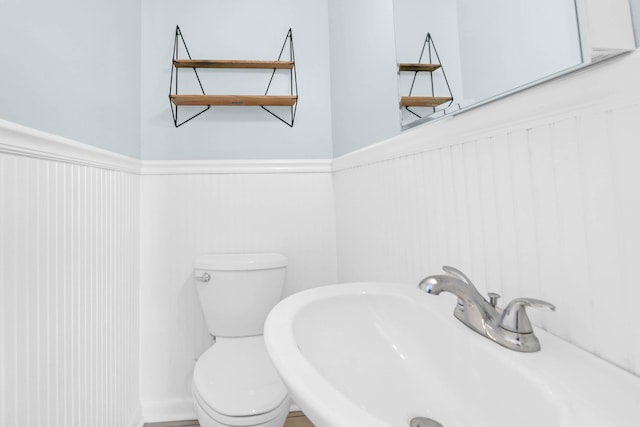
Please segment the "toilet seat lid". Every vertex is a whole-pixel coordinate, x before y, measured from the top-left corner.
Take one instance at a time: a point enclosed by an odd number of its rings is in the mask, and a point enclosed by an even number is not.
[[[210,408],[221,414],[229,416],[246,416],[262,414],[272,411],[280,405],[287,396],[287,391],[275,369],[266,350],[263,335],[254,337],[232,338],[220,339],[198,359],[194,371],[194,386],[197,392]]]

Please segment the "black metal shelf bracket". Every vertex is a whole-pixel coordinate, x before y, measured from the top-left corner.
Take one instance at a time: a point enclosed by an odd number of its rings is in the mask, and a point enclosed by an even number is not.
[[[426,49],[428,48],[428,63],[432,64],[432,49],[437,59],[437,64],[439,64],[451,99],[448,104],[443,110],[450,107],[453,103],[453,95],[441,61],[436,49],[433,39],[430,33],[427,33],[422,48],[418,62],[420,65]],[[435,96],[434,87],[434,79],[433,72],[430,72],[430,82],[431,96]],[[417,77],[419,71],[415,71],[412,81],[409,93],[411,97]],[[419,118],[423,117],[406,106],[404,109]],[[432,114],[436,112],[436,107],[434,105]]]
[[[293,127],[297,110],[298,98],[298,91],[297,76],[295,66],[295,55],[293,42],[292,29],[290,28],[287,33],[278,57],[277,61],[283,60],[283,55],[287,56],[293,65],[289,70],[289,95],[296,98],[294,103],[290,107],[290,113],[287,119],[281,117],[273,111],[262,104],[260,107],[290,127]],[[202,110],[182,121],[179,121],[178,114],[179,107],[171,101],[171,95],[177,95],[179,87],[178,84],[178,78],[179,68],[172,62],[169,96],[171,110],[174,124],[176,128],[190,121],[210,109],[212,105],[208,105]],[[179,26],[176,26],[174,41],[173,56],[173,60],[179,60],[179,48],[181,44],[189,60],[193,60],[188,49],[181,30]],[[202,95],[206,95],[204,88],[197,71],[196,67],[191,68],[195,74]],[[277,70],[274,67],[264,95],[268,95]]]
[[[173,56],[173,60],[177,60],[179,57],[179,42],[180,40],[189,59],[192,59],[179,26],[176,26],[174,42]],[[174,124],[176,128],[186,123],[210,109],[209,105],[201,111],[193,115],[182,122],[178,123],[178,106],[173,104],[169,98]],[[174,95],[178,93],[178,77],[179,69],[172,63],[169,96],[173,90]],[[206,94],[196,68],[192,68],[197,80],[201,91],[203,95]],[[175,74],[175,80],[174,77],[174,72]]]
[[[298,104],[297,99],[298,95],[297,78],[295,67],[295,56],[293,41],[292,31],[291,27],[288,31],[277,60],[280,61],[287,45],[288,47],[289,59],[294,65],[289,71],[290,73],[289,79],[290,83],[290,95],[296,97],[296,101],[290,108],[290,120],[288,121],[282,118],[263,105],[260,107],[290,127],[293,127]],[[267,96],[277,69],[273,69],[272,74],[266,89],[265,94]]]

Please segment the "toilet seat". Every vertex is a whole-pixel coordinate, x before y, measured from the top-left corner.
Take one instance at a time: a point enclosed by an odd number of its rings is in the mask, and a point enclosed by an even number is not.
[[[194,399],[204,412],[223,423],[229,425],[250,425],[247,418],[251,418],[251,424],[258,424],[274,418],[284,410],[288,411],[289,400],[286,389],[272,364],[265,347],[264,338],[260,336],[236,338],[218,338],[217,342],[199,358],[194,369],[193,386]]]
[[[280,404],[277,408],[269,412],[257,415],[247,416],[226,416],[219,413],[212,409],[198,394],[194,386],[193,393],[194,401],[198,415],[198,419],[203,427],[209,424],[203,424],[204,420],[201,419],[201,412],[207,417],[215,421],[217,426],[236,426],[240,427],[253,426],[265,426],[279,418],[283,421],[277,422],[273,425],[282,425],[290,408],[290,398],[287,396]]]

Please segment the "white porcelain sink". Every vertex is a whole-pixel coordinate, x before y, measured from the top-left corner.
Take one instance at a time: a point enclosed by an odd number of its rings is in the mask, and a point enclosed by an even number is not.
[[[447,427],[640,427],[640,378],[635,376],[538,329],[542,350],[536,353],[519,353],[504,348],[473,332],[452,316],[456,297],[428,295],[412,285],[381,283],[353,283],[320,287],[292,295],[281,302],[270,313],[265,326],[265,338],[269,354],[295,401],[317,427],[407,427],[413,417],[428,417]]]

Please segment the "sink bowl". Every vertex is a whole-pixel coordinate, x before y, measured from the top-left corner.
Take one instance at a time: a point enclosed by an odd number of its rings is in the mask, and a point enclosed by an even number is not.
[[[412,419],[419,417],[435,421],[445,427],[589,427],[637,427],[640,402],[640,378],[631,374],[539,329],[536,331],[543,349],[536,353],[519,353],[504,348],[473,332],[454,318],[455,297],[427,295],[414,285],[372,282],[331,285],[301,292],[284,299],[272,310],[265,324],[265,339],[268,352],[294,400],[317,427],[392,427],[409,426]],[[439,425],[413,423],[417,426]]]

